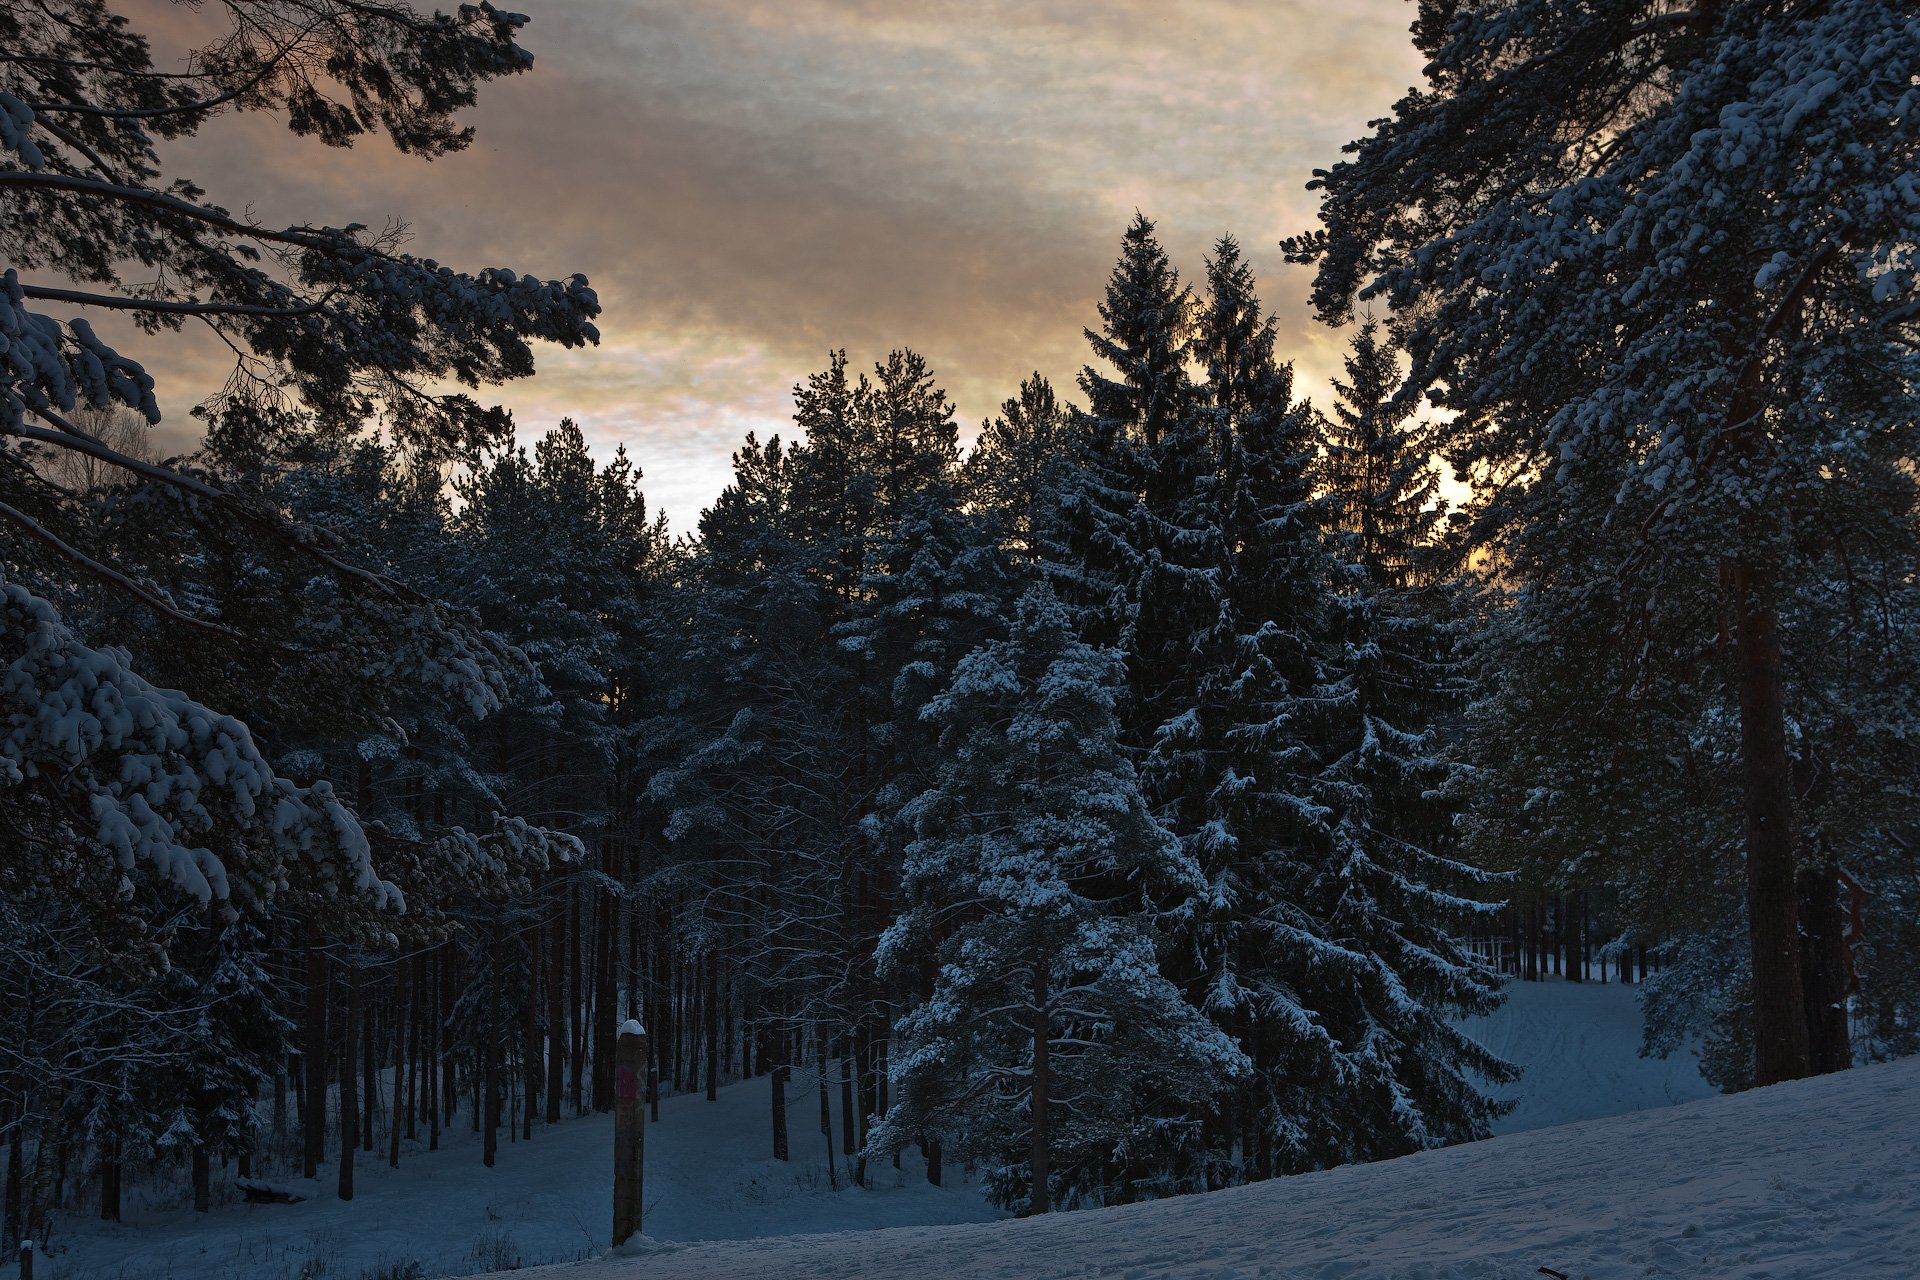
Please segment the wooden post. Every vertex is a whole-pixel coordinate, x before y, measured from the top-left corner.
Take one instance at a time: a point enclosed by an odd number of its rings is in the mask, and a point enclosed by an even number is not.
[[[643,1090],[648,1055],[646,1033],[638,1021],[629,1019],[619,1027],[615,1048],[615,1141],[612,1245],[617,1248],[640,1230],[642,1213],[645,1094]]]
[[[23,1239],[20,1244],[19,1261],[19,1280],[32,1280],[34,1259],[34,1242],[30,1239]]]

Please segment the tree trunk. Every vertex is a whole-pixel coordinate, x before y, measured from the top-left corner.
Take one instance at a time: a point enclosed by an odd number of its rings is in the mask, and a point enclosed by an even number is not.
[[[730,968],[724,968],[718,998],[722,1041],[718,1059],[730,1069],[734,1059],[736,1024],[733,1007],[736,995],[736,976]],[[743,1069],[736,1080],[744,1081],[749,1077]],[[744,1040],[744,1030],[742,1026],[742,1037]]]
[[[1594,952],[1591,901],[1589,891],[1581,890],[1580,897],[1582,939],[1583,979],[1588,980],[1595,978],[1594,967],[1595,957]],[[1605,982],[1604,957],[1600,961],[1599,981]]]
[[[422,1092],[421,1081],[424,1046],[422,1032],[424,1021],[424,1011],[428,1003],[424,997],[424,956],[416,954],[410,962],[411,978],[409,993],[408,1058],[409,1062],[408,1085],[405,1120],[405,1136],[410,1141],[417,1137],[417,1120]]]
[[[790,1159],[787,1117],[787,1088],[790,1071],[786,1061],[786,1054],[782,1053],[771,1073],[772,1154],[775,1159],[785,1161]]]
[[[626,1006],[628,1019],[643,1020],[642,1004],[644,993],[642,978],[642,933],[638,905],[624,909],[626,940]],[[649,1062],[653,1059],[650,1051]]]
[[[720,1018],[718,972],[719,963],[717,954],[711,952],[707,958],[705,1007],[706,1011],[705,1040],[705,1097],[708,1102],[717,1101],[718,1073],[720,1054]]]
[[[1852,1063],[1846,997],[1844,917],[1839,900],[1839,868],[1831,859],[1799,872],[1800,911],[1803,929],[1802,960],[1811,1067],[1816,1074],[1848,1069]]]
[[[616,909],[617,900],[603,893],[595,911],[596,935],[594,950],[596,984],[594,1018],[593,1087],[593,1106],[596,1111],[611,1111],[613,1106],[615,1036],[618,1011],[617,980],[617,932],[619,915]]]
[[[271,1133],[276,1154],[284,1155],[287,1132],[288,1073],[287,1068],[287,1055],[283,1054],[276,1059],[273,1081],[273,1095]]]
[[[480,1049],[483,1061],[482,1097],[476,1101],[476,1113],[480,1115],[484,1167],[495,1167],[499,1137],[501,1082],[500,1078],[501,1030],[497,1022],[501,995],[500,966],[502,962],[501,921],[497,908],[491,923],[488,955],[489,987],[482,1022],[484,1040]]]
[[[327,1023],[328,966],[317,924],[310,921],[307,926],[306,957],[306,1040],[303,1064],[305,1112],[303,1118],[303,1176],[315,1179],[324,1156],[329,1041]]]
[[[887,1024],[883,1021],[878,1023],[873,1040],[876,1058],[877,1109],[875,1113],[877,1118],[885,1118],[890,1108],[889,1086],[890,1081],[889,1042]],[[891,1164],[896,1170],[900,1168],[900,1150],[896,1147],[891,1154]]]
[[[1570,891],[1562,897],[1560,909],[1563,926],[1563,966],[1565,980],[1569,982],[1581,982],[1582,946],[1581,932],[1576,906],[1578,894]]]
[[[376,1006],[369,1001],[362,1009],[362,1024],[358,1032],[361,1047],[362,1077],[361,1103],[362,1107],[361,1132],[362,1151],[370,1154],[374,1151],[375,1133],[375,1119],[378,1103],[377,1073],[378,1069],[374,1011]]]
[[[7,1178],[4,1203],[4,1224],[0,1226],[0,1245],[9,1250],[16,1248],[22,1238],[24,1222],[23,1211],[24,1206],[23,1185],[24,1174],[23,1151],[23,1131],[26,1126],[26,1115],[16,1116],[8,1137]]]
[[[843,1054],[841,1060],[841,1103],[842,1107],[843,1155],[852,1156],[857,1148],[855,1127],[856,1123],[855,1116],[857,1107],[854,1078],[855,1041],[850,1033],[843,1038]]]
[[[210,1155],[204,1143],[196,1143],[191,1150],[191,1174],[193,1190],[193,1207],[196,1212],[204,1213],[210,1211]]]
[[[1050,1097],[1049,1055],[1050,1036],[1049,997],[1046,968],[1037,962],[1033,970],[1033,1029],[1031,1112],[1031,1165],[1032,1185],[1029,1210],[1031,1214],[1044,1214],[1050,1211],[1049,1177],[1050,1131],[1049,1119]]]
[[[1552,935],[1551,944],[1547,949],[1547,962],[1553,976],[1561,976],[1561,958],[1564,950],[1563,937],[1565,930],[1564,911],[1560,895],[1554,895],[1551,900]]]
[[[429,1151],[438,1151],[446,1104],[453,1091],[450,1080],[450,1061],[443,1061],[444,982],[439,952],[436,948],[431,964],[430,1001],[430,1015],[426,1021],[427,1062],[425,1110],[429,1120]]]
[[[358,1141],[359,1109],[356,1094],[355,1037],[361,1017],[361,976],[359,965],[348,964],[348,1001],[343,1021],[340,1084],[340,1124],[341,1136],[337,1191],[341,1201],[352,1201],[354,1194],[353,1182],[355,1151]]]
[[[828,1042],[822,1026],[816,1024],[815,1033],[820,1127],[827,1150],[827,1164],[831,1189],[838,1191],[837,1174],[834,1159],[831,1113],[828,1082],[829,1055]]]
[[[648,1084],[648,1101],[651,1122],[656,1123],[660,1122],[660,1085],[659,1050],[656,1037],[649,1036]]]
[[[869,1029],[865,1022],[861,1020],[855,1038],[855,1072],[858,1086],[856,1112],[857,1139],[855,1157],[855,1183],[866,1187],[867,1155],[866,1148],[874,1091],[872,1049]]]
[[[525,1094],[521,1117],[521,1138],[531,1140],[535,1106],[544,1078],[542,1059],[543,1038],[539,1016],[540,1006],[540,963],[542,955],[540,928],[535,926],[527,945],[528,967],[528,983],[525,1006],[523,1071]]]
[[[566,934],[564,905],[558,905],[550,918],[546,1000],[548,1023],[547,1062],[547,1089],[545,1101],[545,1121],[549,1124],[559,1123],[565,1082],[565,1050],[569,1017],[566,999]]]
[[[392,1043],[393,1076],[392,1095],[393,1102],[389,1135],[389,1167],[397,1169],[400,1161],[401,1138],[406,1112],[406,1094],[405,1083],[409,1061],[407,1050],[407,1034],[412,1021],[409,976],[410,961],[403,959],[396,964]]]
[[[1764,1085],[1807,1076],[1812,1070],[1800,955],[1794,851],[1795,835],[1785,723],[1783,662],[1777,613],[1764,573],[1749,566],[1735,565],[1731,576],[1738,613],[1735,646],[1744,780],[1747,888],[1755,1039],[1755,1084]]]
[[[575,887],[568,892],[568,909],[571,927],[567,930],[569,955],[569,989],[572,997],[570,1083],[572,1107],[577,1117],[585,1114],[583,1082],[585,1067],[586,1012],[588,993],[582,979],[582,955],[581,938],[583,919],[579,891]]]
[[[756,1069],[764,1071],[764,1064],[756,1064],[754,1056],[757,1014],[751,992],[741,992],[740,1040],[739,1044],[740,1056],[739,1080],[745,1082],[755,1077]],[[741,975],[736,974],[734,981],[738,983]]]
[[[100,1168],[101,1201],[100,1206],[100,1217],[102,1221],[117,1222],[121,1220],[121,1181],[117,1138],[110,1136],[104,1140]]]

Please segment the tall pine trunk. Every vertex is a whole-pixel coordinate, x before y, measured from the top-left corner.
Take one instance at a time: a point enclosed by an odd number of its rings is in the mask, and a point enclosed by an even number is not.
[[[841,1060],[841,1090],[843,1145],[843,1155],[852,1156],[857,1148],[855,1127],[857,1106],[854,1077],[855,1041],[850,1033],[843,1037],[843,1054]]]
[[[306,1041],[303,1054],[304,1110],[302,1125],[303,1153],[303,1176],[315,1179],[324,1156],[328,1050],[327,1005],[328,967],[317,924],[309,920],[306,941]]]
[[[358,1032],[361,1050],[362,1087],[361,1094],[361,1145],[364,1152],[371,1154],[375,1148],[375,1119],[378,1103],[377,1071],[378,1072],[375,1010],[378,1006],[371,1002],[365,1002],[362,1012],[362,1024]]]
[[[837,1174],[834,1159],[831,1112],[828,1083],[829,1053],[827,1036],[823,1025],[816,1024],[815,1031],[820,1129],[826,1146],[827,1162],[831,1189],[838,1191]]]
[[[1785,725],[1783,660],[1777,610],[1765,572],[1751,565],[1734,564],[1731,575],[1736,607],[1735,662],[1740,710],[1746,845],[1746,873],[1752,976],[1755,1084],[1764,1085],[1807,1076],[1812,1070],[1800,951],[1790,762]]]
[[[585,1067],[585,1050],[588,992],[582,980],[582,955],[581,938],[584,917],[577,888],[570,888],[567,897],[570,926],[567,931],[568,947],[569,990],[571,994],[570,1090],[572,1105],[576,1118],[585,1114],[583,1082]]]
[[[705,1004],[706,1019],[705,1028],[705,1099],[710,1102],[717,1101],[718,1076],[720,1051],[720,1021],[723,1013],[720,1008],[718,977],[719,961],[716,950],[707,956]]]
[[[1800,907],[1803,930],[1802,960],[1811,1067],[1816,1074],[1848,1069],[1852,1062],[1846,996],[1844,921],[1839,901],[1839,867],[1829,858],[1799,872]]]
[[[772,1152],[775,1159],[785,1161],[790,1160],[787,1117],[787,1087],[790,1071],[788,1064],[788,1053],[783,1043],[771,1074],[771,1098]]]
[[[535,1105],[545,1077],[542,1060],[543,1039],[540,1020],[541,930],[536,924],[527,943],[528,975],[525,1010],[523,1052],[524,1105],[521,1112],[521,1138],[531,1140]]]
[[[205,1213],[210,1211],[210,1187],[211,1181],[210,1154],[204,1142],[196,1142],[191,1151],[191,1176],[193,1192],[193,1207],[196,1212]]]
[[[545,1100],[545,1121],[549,1124],[559,1123],[565,1080],[565,1055],[567,1032],[570,1019],[566,998],[566,917],[564,899],[558,899],[549,921],[546,1000],[548,1024],[547,1051],[547,1088]]]
[[[117,1222],[121,1221],[121,1168],[117,1135],[110,1135],[103,1139],[100,1166],[100,1217],[102,1221]]]
[[[501,1085],[500,1064],[502,1035],[498,1020],[501,994],[500,967],[503,961],[500,916],[497,908],[491,923],[488,954],[489,985],[482,1023],[484,1040],[481,1049],[483,1062],[482,1097],[476,1100],[476,1114],[482,1128],[483,1164],[490,1169],[496,1162],[499,1137]]]
[[[0,1246],[8,1250],[16,1248],[22,1238],[24,1225],[24,1194],[23,1132],[26,1126],[26,1117],[24,1112],[15,1116],[8,1138],[7,1175],[4,1203],[4,1223],[0,1227]]]
[[[390,1168],[398,1168],[400,1160],[401,1136],[406,1115],[406,1082],[409,1073],[408,1032],[413,1020],[410,996],[410,962],[403,957],[395,966],[396,989],[394,998],[391,1043],[393,1068],[392,1091],[392,1107],[388,1140],[388,1160]]]
[[[348,964],[348,1002],[343,1022],[340,1082],[340,1160],[337,1186],[339,1199],[350,1202],[354,1196],[354,1164],[360,1116],[356,1092],[355,1037],[361,1017],[361,973],[358,965]]]

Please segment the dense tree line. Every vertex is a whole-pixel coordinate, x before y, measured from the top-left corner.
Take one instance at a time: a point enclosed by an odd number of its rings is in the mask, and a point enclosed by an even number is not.
[[[518,447],[510,421],[468,389],[531,371],[531,341],[592,342],[597,301],[581,277],[462,276],[361,228],[266,229],[161,183],[148,133],[177,137],[222,109],[279,110],[295,131],[340,146],[384,130],[402,150],[439,155],[479,82],[526,68],[519,17],[478,5],[429,19],[404,4],[255,5],[266,16],[206,52],[187,76],[153,74],[142,41],[92,0],[0,8],[0,1133],[6,1143],[4,1235],[44,1238],[57,1208],[117,1216],[125,1178],[156,1167],[187,1169],[198,1207],[217,1167],[326,1176],[344,1199],[357,1164],[479,1133],[480,1157],[612,1102],[616,1026],[637,1016],[649,1030],[654,1119],[661,1095],[768,1078],[771,1154],[862,1180],[904,1152],[936,1183],[949,1159],[979,1171],[1001,1205],[1039,1211],[1216,1187],[1484,1136],[1513,1070],[1455,1028],[1496,1002],[1500,971],[1644,978],[1656,1048],[1705,1032],[1712,1078],[1732,1088],[1913,1049],[1913,243],[1896,182],[1859,156],[1846,213],[1778,214],[1798,160],[1713,169],[1758,184],[1713,226],[1716,258],[1674,209],[1722,209],[1697,188],[1705,122],[1769,76],[1912,156],[1911,114],[1880,97],[1912,78],[1812,85],[1805,25],[1890,58],[1892,6],[1844,5],[1853,27],[1740,5],[1594,26],[1545,0],[1529,25],[1470,6],[1424,6],[1432,88],[1326,177],[1326,232],[1288,246],[1321,269],[1317,302],[1344,322],[1361,296],[1385,298],[1392,318],[1363,320],[1323,407],[1298,396],[1256,279],[1230,236],[1185,284],[1145,216],[1125,229],[1073,395],[1028,378],[962,453],[953,409],[925,358],[906,349],[861,370],[844,350],[795,387],[792,439],[748,437],[695,531],[672,538],[624,453],[602,463],[569,420]],[[239,354],[193,457],[157,462],[139,448],[151,380],[84,321],[47,319],[52,304],[217,329]],[[1439,497],[1443,461],[1473,486],[1451,514]],[[88,290],[23,283],[19,272],[62,275]]]

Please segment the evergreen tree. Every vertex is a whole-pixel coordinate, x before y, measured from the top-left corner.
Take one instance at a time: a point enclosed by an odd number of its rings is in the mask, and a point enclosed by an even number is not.
[[[1190,413],[1194,397],[1189,375],[1192,300],[1144,215],[1137,214],[1122,238],[1122,249],[1099,305],[1100,329],[1083,331],[1096,356],[1112,370],[1112,377],[1089,365],[1078,378],[1089,407],[1073,412],[1079,440],[1077,473],[1067,485],[1060,512],[1069,565],[1059,584],[1063,600],[1082,613],[1084,636],[1096,643],[1120,646],[1128,655],[1129,672],[1142,660],[1157,661],[1179,621],[1160,618],[1161,594],[1179,594],[1179,576],[1160,571],[1185,497],[1200,470]],[[1150,712],[1122,715],[1128,740],[1138,742],[1134,727],[1147,724]],[[1151,597],[1148,620],[1142,630],[1142,601]]]
[[[1543,674],[1561,646],[1558,702],[1580,705],[1601,734],[1701,666],[1716,679],[1670,726],[1731,716],[1740,736],[1717,824],[1740,833],[1757,1083],[1795,1078],[1846,1056],[1831,997],[1802,954],[1834,955],[1835,882],[1821,870],[1816,918],[1802,920],[1802,865],[1912,821],[1910,804],[1885,767],[1898,752],[1847,750],[1855,725],[1886,745],[1913,732],[1909,710],[1887,708],[1879,691],[1914,666],[1899,607],[1914,527],[1917,206],[1905,197],[1920,141],[1907,96],[1920,59],[1920,17],[1894,0],[1857,0],[1812,11],[1749,0],[1665,13],[1635,3],[1467,2],[1424,5],[1414,31],[1429,81],[1321,178],[1324,232],[1289,242],[1295,260],[1319,262],[1315,301],[1327,320],[1346,321],[1357,296],[1384,298],[1403,325],[1416,386],[1452,414],[1441,434],[1456,468],[1488,493],[1480,524],[1529,617],[1509,635],[1549,650],[1516,660]],[[1610,760],[1598,773],[1536,777],[1531,785],[1591,812],[1624,775]],[[1832,790],[1802,784],[1851,759]],[[1816,620],[1845,615],[1843,647]],[[1589,848],[1612,844],[1610,827],[1585,832]],[[1628,801],[1629,825],[1650,815]]]
[[[1454,651],[1455,629],[1447,588],[1422,569],[1434,553],[1438,482],[1417,426],[1395,394],[1401,381],[1393,354],[1367,324],[1356,335],[1325,442],[1325,497],[1333,530],[1330,640],[1317,699],[1318,774],[1311,794],[1323,813],[1311,848],[1317,857],[1293,900],[1319,916],[1318,936],[1336,945],[1358,981],[1328,991],[1313,1006],[1344,1046],[1359,1086],[1348,1093],[1350,1146],[1340,1158],[1370,1157],[1480,1137],[1499,1109],[1482,1097],[1478,1085],[1516,1078],[1514,1070],[1453,1028],[1458,1014],[1486,1012],[1495,1004],[1498,977],[1460,944],[1477,917],[1490,916],[1505,904],[1485,901],[1500,880],[1458,858],[1451,793],[1462,774],[1456,727],[1465,686]]]
[[[984,423],[975,446],[966,459],[964,474],[968,496],[978,506],[997,515],[1009,552],[1041,573],[1057,576],[1066,570],[1066,550],[1057,540],[1062,529],[1059,509],[1075,474],[1078,440],[1071,406],[1059,402],[1049,382],[1038,371],[1022,382],[1017,395],[1003,402],[1000,414]]]
[[[932,995],[899,1021],[898,1101],[870,1142],[881,1151],[930,1134],[987,1163],[990,1192],[1003,1204],[1037,1213],[1081,1198],[1128,1199],[1153,1189],[1163,1166],[1163,1118],[1220,1091],[1245,1069],[1240,1052],[1208,1025],[1159,971],[1154,902],[1200,891],[1198,872],[1148,812],[1117,738],[1118,663],[1075,638],[1069,613],[1042,586],[1023,597],[1007,637],[968,654],[926,714],[942,729],[936,785],[916,800],[903,884],[909,907],[885,934],[878,954],[883,970],[894,973],[937,955]]]

